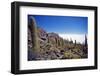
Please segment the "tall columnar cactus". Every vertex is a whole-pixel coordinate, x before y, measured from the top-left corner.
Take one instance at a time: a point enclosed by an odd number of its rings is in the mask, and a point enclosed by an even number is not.
[[[55,38],[56,43],[56,47],[58,47],[58,40],[59,39]]]
[[[31,31],[32,43],[33,51],[35,52],[39,52],[40,50],[38,39],[38,33],[36,23],[35,19],[32,17],[30,17],[29,22],[29,26]]]
[[[87,40],[87,36],[85,34],[85,43],[83,47],[83,51],[86,55],[88,52],[88,47]]]
[[[60,37],[60,47],[62,47],[62,39]]]
[[[65,42],[63,38],[63,47],[65,47]]]
[[[87,47],[87,36],[85,34],[85,47]]]
[[[50,43],[50,40],[48,35],[48,43]]]
[[[60,39],[60,45],[62,48],[63,45],[63,41],[61,37]]]
[[[62,38],[59,38],[58,41],[58,46],[61,47],[62,47]]]
[[[60,39],[58,39],[58,48],[60,45]]]
[[[76,39],[75,41],[75,46],[76,44]]]
[[[62,48],[64,45],[64,40],[62,38]]]

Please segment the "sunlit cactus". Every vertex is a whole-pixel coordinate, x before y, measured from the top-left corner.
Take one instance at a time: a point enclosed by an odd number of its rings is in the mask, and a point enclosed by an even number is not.
[[[36,52],[40,51],[38,39],[38,33],[36,23],[35,19],[32,17],[30,17],[29,20],[29,27],[31,31],[32,43],[33,47],[32,45],[33,49],[33,51]]]
[[[70,42],[72,45],[73,41],[72,38],[70,38]]]
[[[85,47],[87,47],[87,36],[85,34]]]
[[[76,44],[76,39],[75,41],[75,46]]]
[[[58,38],[55,38],[56,43],[56,47],[58,47]]]
[[[61,45],[60,38],[58,40],[58,47]]]
[[[60,46],[63,47],[64,43],[62,38],[60,39],[61,41],[60,40],[61,44]]]

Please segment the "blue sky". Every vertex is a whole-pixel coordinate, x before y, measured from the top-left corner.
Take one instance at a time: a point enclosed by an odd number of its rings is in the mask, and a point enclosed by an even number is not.
[[[54,32],[59,34],[60,33],[75,34],[87,34],[88,30],[88,17],[84,17],[70,16],[54,16],[40,15],[28,15],[28,17],[34,17],[36,21],[37,25],[38,26],[42,28],[48,32]]]

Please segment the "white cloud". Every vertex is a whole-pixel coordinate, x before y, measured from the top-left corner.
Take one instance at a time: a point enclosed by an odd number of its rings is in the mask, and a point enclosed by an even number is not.
[[[68,38],[68,40],[72,39],[74,43],[75,39],[77,41],[75,42],[82,43],[80,44],[84,43],[85,38],[85,34],[59,34],[60,38],[61,36],[62,38],[67,40]]]

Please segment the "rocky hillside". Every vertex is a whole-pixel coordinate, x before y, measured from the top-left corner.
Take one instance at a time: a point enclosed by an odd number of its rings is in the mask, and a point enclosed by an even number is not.
[[[28,25],[28,58],[29,62],[31,60],[46,60],[61,59],[76,59],[83,58],[87,58],[87,45],[81,44],[77,44],[76,40],[74,44],[73,41],[64,40],[64,39],[60,37],[57,33],[51,32],[47,33],[49,32],[47,32],[42,28],[37,26],[35,20],[36,19],[30,18],[30,23]]]

